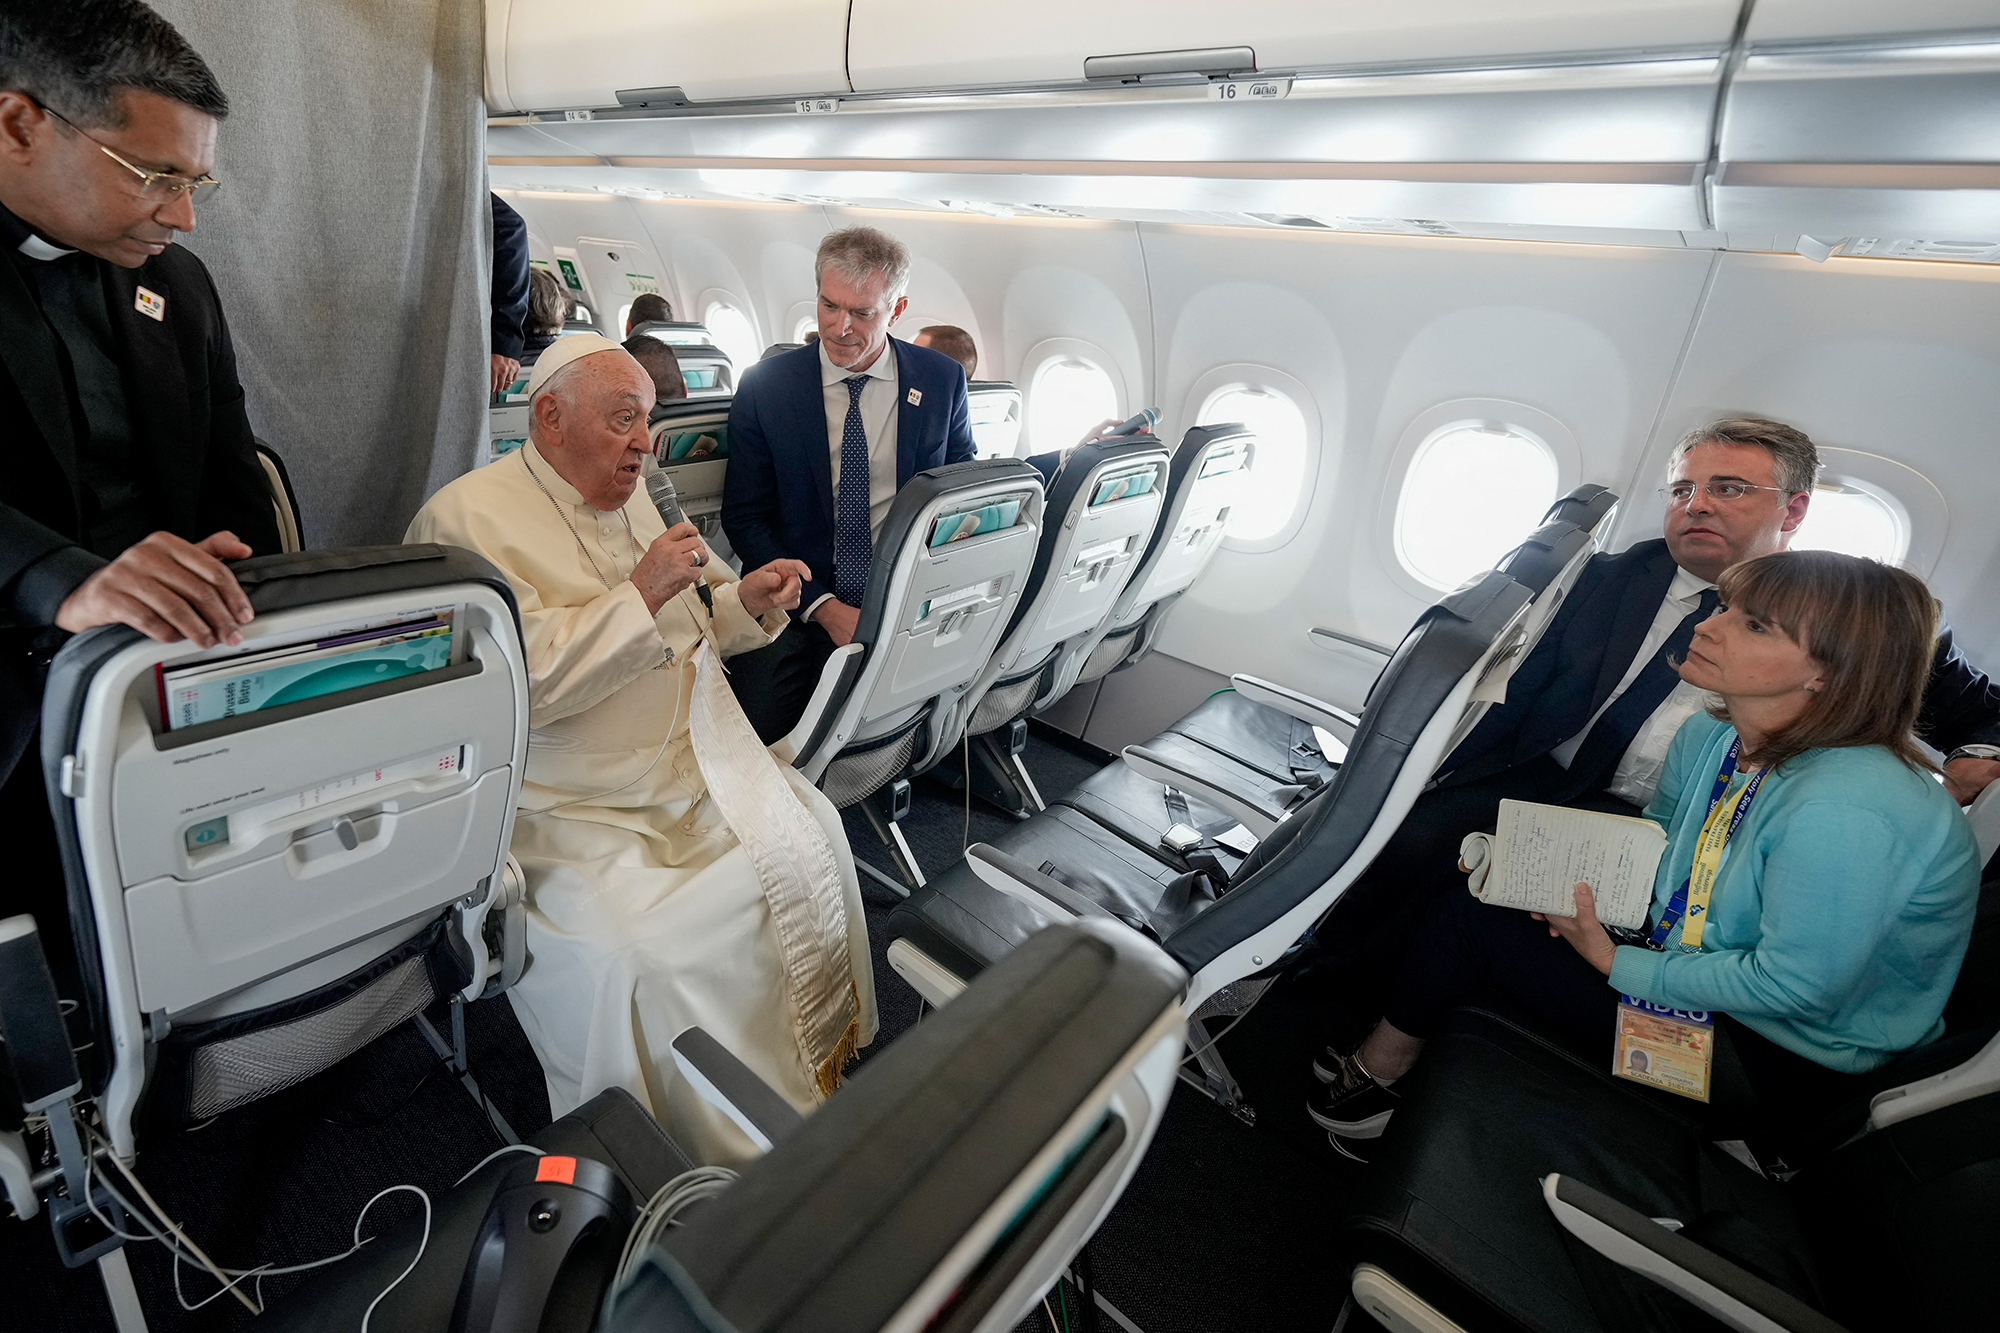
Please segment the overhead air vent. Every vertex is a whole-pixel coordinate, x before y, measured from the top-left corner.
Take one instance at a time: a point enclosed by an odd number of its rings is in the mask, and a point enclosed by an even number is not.
[[[1085,218],[1084,214],[1048,205],[989,201],[944,199],[935,201],[935,206],[949,211],[1003,218],[1024,216],[1075,219]]]
[[[1251,213],[1244,215],[1266,225],[1290,228],[1327,230],[1332,228],[1331,224],[1311,216],[1292,214]]]
[[[1992,242],[1877,238],[1849,238],[1836,248],[1835,253],[1846,256],[1953,261],[1960,262],[1989,263],[2000,262],[2000,245]]]
[[[1470,234],[1449,223],[1428,219],[1395,219],[1360,217],[1324,217],[1296,214],[1264,213],[1247,213],[1242,216],[1267,226],[1307,230],[1325,230],[1394,235],[1428,235],[1446,237],[1460,237]]]

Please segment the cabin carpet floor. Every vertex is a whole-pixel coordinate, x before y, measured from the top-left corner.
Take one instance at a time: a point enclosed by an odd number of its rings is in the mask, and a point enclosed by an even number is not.
[[[1328,1264],[1332,1236],[1358,1169],[1328,1153],[1297,1112],[1299,1044],[1283,1037],[1285,1025],[1259,1021],[1222,1044],[1263,1115],[1254,1131],[1185,1085],[1176,1092],[1159,1133],[1121,1202],[1090,1246],[1100,1291],[1144,1333],[1329,1330],[1346,1284]],[[224,1266],[287,1265],[338,1253],[350,1244],[356,1213],[378,1189],[405,1181],[438,1195],[500,1143],[479,1109],[438,1064],[414,1028],[406,1026],[310,1081],[191,1131],[141,1134],[140,1177],[189,1233]],[[100,1333],[113,1325],[95,1267],[67,1271],[57,1260],[43,1218],[0,1224],[0,1331]],[[467,1008],[472,1070],[495,1105],[524,1137],[547,1125],[550,1111],[540,1070],[507,1003],[498,999]],[[158,1244],[127,1245],[142,1304],[155,1333],[188,1333],[254,1327],[250,1314],[229,1295],[186,1313],[175,1298],[171,1260]],[[926,780],[917,784],[906,834],[927,873],[942,872],[959,858],[966,818],[963,794]],[[887,917],[896,895],[863,876],[881,1025],[876,1051],[918,1020],[917,995],[886,966]],[[1051,800],[1096,769],[1095,762],[1034,736],[1026,759],[1040,789]],[[855,854],[893,877],[893,864],[858,810],[845,819]],[[992,839],[1013,822],[976,801],[971,806],[971,840]],[[420,1207],[409,1195],[378,1203],[368,1231]],[[215,1294],[213,1279],[187,1268],[181,1284],[190,1305]],[[275,1308],[303,1277],[267,1279],[263,1296]],[[1021,1328],[1047,1329],[1039,1313]]]

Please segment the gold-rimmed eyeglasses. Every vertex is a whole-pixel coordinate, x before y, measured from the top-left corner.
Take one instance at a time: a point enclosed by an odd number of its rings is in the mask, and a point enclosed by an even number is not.
[[[1771,486],[1763,486],[1731,480],[1718,480],[1700,484],[1683,481],[1659,489],[1659,493],[1666,497],[1671,506],[1685,506],[1691,502],[1698,488],[1712,499],[1726,503],[1737,501],[1754,491],[1773,491],[1782,494],[1792,494],[1783,488]]]
[[[220,182],[210,174],[194,177],[159,171],[151,171],[134,164],[53,109],[37,102],[40,109],[95,145],[110,159],[137,177],[140,195],[165,203],[184,194],[193,206],[210,198]]]

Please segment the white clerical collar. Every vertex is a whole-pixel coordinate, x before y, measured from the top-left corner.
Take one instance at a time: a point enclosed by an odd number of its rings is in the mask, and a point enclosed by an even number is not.
[[[51,261],[75,253],[75,250],[59,247],[31,232],[17,248],[19,253],[40,261]]]
[[[1677,602],[1691,604],[1698,600],[1700,593],[1715,586],[1712,581],[1702,579],[1683,568],[1677,567],[1668,592],[1668,597]]]
[[[822,372],[823,387],[840,383],[856,374],[864,374],[874,378],[892,381],[897,379],[894,338],[886,339],[883,348],[867,371],[857,372],[837,365],[831,361],[823,339],[818,342]]]

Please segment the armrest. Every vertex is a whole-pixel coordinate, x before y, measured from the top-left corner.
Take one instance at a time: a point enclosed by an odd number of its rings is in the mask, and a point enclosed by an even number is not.
[[[34,918],[23,913],[0,921],[0,1034],[24,1111],[30,1114],[42,1111],[81,1091],[82,1082]]]
[[[804,1125],[804,1117],[774,1089],[705,1030],[697,1026],[682,1031],[672,1043],[676,1065],[701,1097],[728,1116],[765,1152]]]
[[[1122,753],[1125,762],[1141,776],[1197,795],[1233,816],[1260,840],[1278,825],[1279,814],[1256,803],[1242,793],[1218,784],[1209,776],[1181,767],[1172,759],[1142,746],[1127,746]]]
[[[2000,848],[2000,781],[1988,785],[1971,803],[1966,810],[1977,845],[1981,865],[1986,865]]]
[[[517,982],[525,966],[525,876],[517,860],[509,854],[497,875],[491,877],[486,898],[472,907],[459,906],[455,911],[455,924],[467,946],[472,962],[472,978],[459,994],[467,1003],[497,995]],[[499,952],[497,957],[487,939],[488,916],[499,912],[498,933]]]
[[[1796,1298],[1594,1189],[1553,1173],[1543,1179],[1544,1200],[1560,1224],[1597,1253],[1669,1289],[1742,1333],[1845,1333],[1841,1326]]]
[[[1324,729],[1344,744],[1351,743],[1361,721],[1356,715],[1274,682],[1248,675],[1233,675],[1231,679],[1232,686],[1247,699],[1278,710],[1310,725]]]
[[[1870,1100],[1870,1128],[1880,1130],[1927,1113],[2000,1090],[2000,1035],[1995,1035],[1975,1056],[1961,1064],[1938,1074],[1880,1092]]]
[[[853,642],[835,649],[823,666],[821,675],[802,715],[792,731],[770,747],[778,762],[794,764],[810,756],[811,750],[823,731],[823,723],[831,721],[827,715],[838,694],[844,697],[860,667],[865,645]]]
[[[1058,920],[1092,916],[1116,922],[1118,918],[1101,905],[1024,862],[987,844],[975,843],[966,850],[967,865],[979,879],[995,889],[1052,915]]]
[[[35,1217],[39,1211],[39,1199],[32,1182],[33,1166],[25,1142],[20,1133],[0,1130],[0,1197],[10,1204],[19,1219],[25,1220]]]

